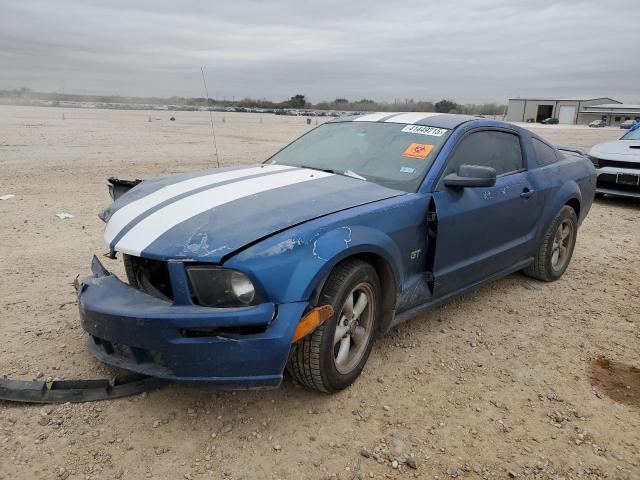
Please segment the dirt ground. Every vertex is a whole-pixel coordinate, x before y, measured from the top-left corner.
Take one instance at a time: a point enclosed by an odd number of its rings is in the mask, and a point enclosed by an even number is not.
[[[174,386],[133,398],[88,404],[36,406],[0,402],[0,479],[170,479],[425,478],[640,479],[640,408],[624,394],[607,396],[608,389],[639,391],[636,386],[594,381],[590,366],[600,355],[618,364],[640,367],[640,201],[607,198],[596,201],[579,234],[573,260],[565,276],[554,284],[541,284],[516,273],[400,326],[376,344],[362,377],[351,388],[332,396],[310,392],[286,380],[278,391],[222,392]],[[115,373],[87,354],[71,284],[76,275],[88,275],[91,255],[105,253],[98,211],[109,202],[104,182],[107,177],[144,178],[213,166],[209,119],[207,113],[88,110],[4,106],[0,108],[0,195],[16,195],[0,203],[0,374],[13,378],[100,378]],[[310,128],[302,117],[218,113],[215,120],[222,164],[258,162]],[[585,147],[621,136],[621,130],[554,126],[532,128],[555,143]],[[120,261],[106,261],[106,267],[121,275]],[[607,360],[595,374],[607,376]],[[55,213],[69,212],[74,218],[62,220]]]

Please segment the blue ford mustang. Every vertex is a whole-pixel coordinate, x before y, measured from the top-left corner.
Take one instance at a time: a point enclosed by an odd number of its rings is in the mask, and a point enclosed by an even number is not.
[[[424,113],[381,113],[335,119],[310,131],[261,164],[174,175],[129,185],[114,181],[111,191],[115,201],[100,214],[106,225],[104,236],[113,256],[120,252],[126,268],[127,284],[111,274],[94,258],[91,275],[78,286],[80,315],[93,354],[106,363],[167,379],[210,383],[229,388],[277,387],[285,369],[301,384],[327,393],[343,389],[357,379],[370,353],[374,339],[398,323],[470,289],[519,270],[542,281],[556,281],[566,270],[573,252],[578,227],[591,208],[595,185],[595,168],[580,150],[553,146],[531,132],[503,122],[465,116]]]

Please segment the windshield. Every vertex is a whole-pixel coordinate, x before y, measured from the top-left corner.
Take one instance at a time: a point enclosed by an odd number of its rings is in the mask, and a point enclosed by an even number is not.
[[[411,125],[379,122],[338,122],[323,124],[296,140],[269,159],[266,163],[279,164],[327,170],[409,192],[416,191],[444,141],[448,138],[451,130],[418,125]]]
[[[640,126],[636,126],[629,131],[624,135],[621,138],[621,140],[640,140]]]

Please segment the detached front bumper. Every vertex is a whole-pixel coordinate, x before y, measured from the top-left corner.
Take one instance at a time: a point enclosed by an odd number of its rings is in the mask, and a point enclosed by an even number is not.
[[[88,342],[91,353],[103,362],[125,369],[170,380],[211,383],[224,388],[274,388],[279,386],[290,349],[290,342],[297,325],[307,306],[306,302],[282,304],[265,303],[254,307],[234,308],[211,308],[188,304],[177,304],[157,298],[130,286],[108,272],[94,259],[94,276],[88,277],[78,287],[78,302],[82,326],[89,334]]]

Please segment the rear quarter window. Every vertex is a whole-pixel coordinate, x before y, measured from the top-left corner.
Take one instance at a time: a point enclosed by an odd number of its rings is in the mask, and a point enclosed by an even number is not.
[[[543,142],[535,138],[532,138],[532,142],[534,150],[540,166],[544,166],[549,165],[555,163],[558,159],[555,150],[551,147]]]

